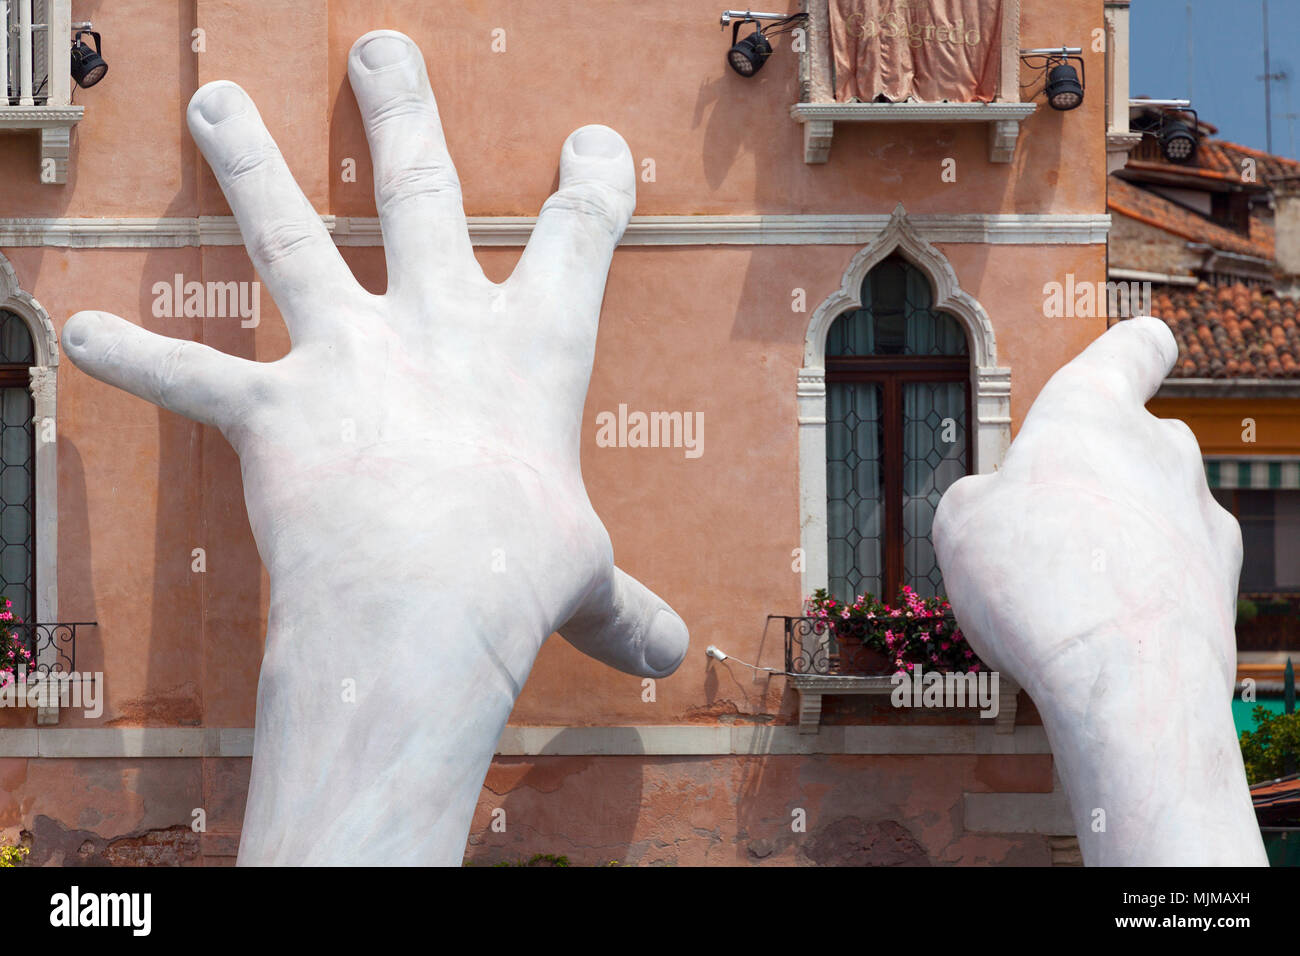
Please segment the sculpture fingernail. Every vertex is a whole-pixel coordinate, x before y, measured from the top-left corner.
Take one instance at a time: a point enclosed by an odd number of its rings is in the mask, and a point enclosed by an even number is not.
[[[678,665],[685,655],[689,645],[689,634],[685,625],[677,615],[667,609],[661,609],[656,615],[644,653],[645,663],[656,672],[661,672]]]
[[[215,125],[245,112],[247,100],[242,91],[237,86],[221,84],[211,87],[202,92],[197,105],[200,114],[207,123]]]
[[[585,127],[574,134],[571,143],[574,153],[580,157],[612,159],[620,156],[624,148],[623,140],[618,134],[604,127],[592,126]]]
[[[100,317],[97,312],[86,311],[77,313],[70,318],[66,327],[64,337],[65,345],[72,348],[79,349],[84,345],[100,323]]]
[[[372,71],[395,65],[404,61],[409,56],[409,44],[395,37],[386,35],[381,35],[368,40],[358,52],[362,65]]]

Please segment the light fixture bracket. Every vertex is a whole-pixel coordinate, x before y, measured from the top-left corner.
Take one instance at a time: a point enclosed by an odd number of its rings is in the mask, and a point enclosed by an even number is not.
[[[1052,74],[1057,68],[1077,64],[1078,75],[1077,79],[1079,100],[1071,107],[1059,107],[1052,104],[1050,94],[1047,101],[1057,110],[1070,109],[1081,104],[1086,88],[1086,72],[1081,47],[1060,46],[1056,47],[1022,49],[1018,51],[1020,59],[1035,73],[1028,84],[1021,84],[1022,88],[1032,86],[1041,79],[1042,85],[1027,99],[1032,101],[1042,94],[1046,94],[1052,84]],[[1068,75],[1070,70],[1061,71]]]

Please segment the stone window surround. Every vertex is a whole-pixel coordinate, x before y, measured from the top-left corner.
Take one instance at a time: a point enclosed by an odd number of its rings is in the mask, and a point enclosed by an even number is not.
[[[973,448],[972,473],[991,473],[1000,465],[1011,441],[1010,369],[997,366],[995,333],[986,312],[974,298],[961,289],[950,263],[938,249],[920,235],[900,202],[879,234],[853,257],[844,273],[839,288],[820,304],[810,319],[805,338],[803,367],[797,371],[796,394],[799,436],[799,513],[803,562],[800,591],[804,596],[828,584],[825,342],[831,326],[844,312],[860,307],[862,282],[873,267],[891,254],[899,253],[927,277],[935,294],[931,308],[956,316],[966,334],[971,367]],[[820,678],[801,674],[787,678],[799,695],[799,731],[804,734],[819,733],[822,700],[825,695],[889,693],[888,679],[865,677]],[[998,734],[1014,733],[1019,686],[1004,674],[1000,691],[1002,703],[995,727]]]
[[[880,234],[853,257],[843,275],[840,287],[819,305],[810,318],[805,338],[803,367],[797,371],[796,394],[799,436],[799,514],[804,565],[800,583],[804,596],[828,584],[826,465],[826,390],[824,360],[826,338],[832,324],[842,313],[860,307],[861,284],[870,270],[890,254],[899,253],[928,277],[934,292],[933,309],[950,313],[959,320],[967,337],[971,365],[973,448],[972,473],[992,473],[1000,464],[1010,444],[1010,369],[997,366],[995,334],[987,313],[973,297],[961,289],[950,263],[942,253],[920,235],[900,202]]]
[[[14,269],[6,258],[0,253],[0,308],[18,315],[26,324],[34,345],[34,363],[30,370],[31,391],[34,405],[33,423],[36,429],[35,472],[35,525],[36,571],[35,620],[41,622],[58,622],[57,546],[58,542],[57,479],[57,441],[42,441],[43,424],[56,421],[58,338],[49,315],[36,299],[21,289]]]

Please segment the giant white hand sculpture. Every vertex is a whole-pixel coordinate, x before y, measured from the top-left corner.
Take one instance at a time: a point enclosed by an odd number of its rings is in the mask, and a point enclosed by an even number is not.
[[[958,480],[941,500],[934,524],[935,545],[952,606],[973,648],[993,667],[1011,675],[1028,691],[1040,712],[1072,809],[1084,859],[1090,865],[1186,865],[1267,864],[1230,711],[1236,668],[1234,620],[1242,547],[1238,524],[1209,494],[1197,441],[1182,421],[1157,419],[1143,408],[1177,359],[1177,343],[1159,318],[1139,317],[1118,323],[1053,376],[1039,394],[998,472]]]
[[[584,126],[563,143],[559,190],[546,202],[517,268],[504,284],[487,281],[473,256],[459,189],[420,51],[401,33],[380,30],[360,38],[349,55],[349,73],[371,148],[389,278],[387,293],[373,296],[357,285],[245,93],[231,82],[210,83],[194,94],[188,124],[230,203],[253,263],[279,305],[293,339],[290,354],[275,363],[251,363],[192,342],[163,338],[103,312],[80,312],[68,321],[62,339],[68,356],[89,374],[180,414],[220,428],[240,456],[250,525],[271,582],[268,632],[258,691],[254,759],[239,858],[240,864],[460,864],[476,800],[498,738],[544,639],[556,629],[579,649],[623,671],[660,678],[676,669],[687,649],[687,627],[662,599],[614,567],[610,539],[588,500],[579,467],[580,429],[607,269],[636,201],[633,161],[621,136],[602,126]],[[345,700],[344,681],[355,681],[356,702]]]

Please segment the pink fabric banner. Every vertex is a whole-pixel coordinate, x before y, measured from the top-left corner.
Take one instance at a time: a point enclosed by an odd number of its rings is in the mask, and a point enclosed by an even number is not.
[[[920,101],[989,102],[997,96],[1000,66],[1002,0],[829,0],[830,27],[835,69],[835,94],[837,102],[916,99]]]

